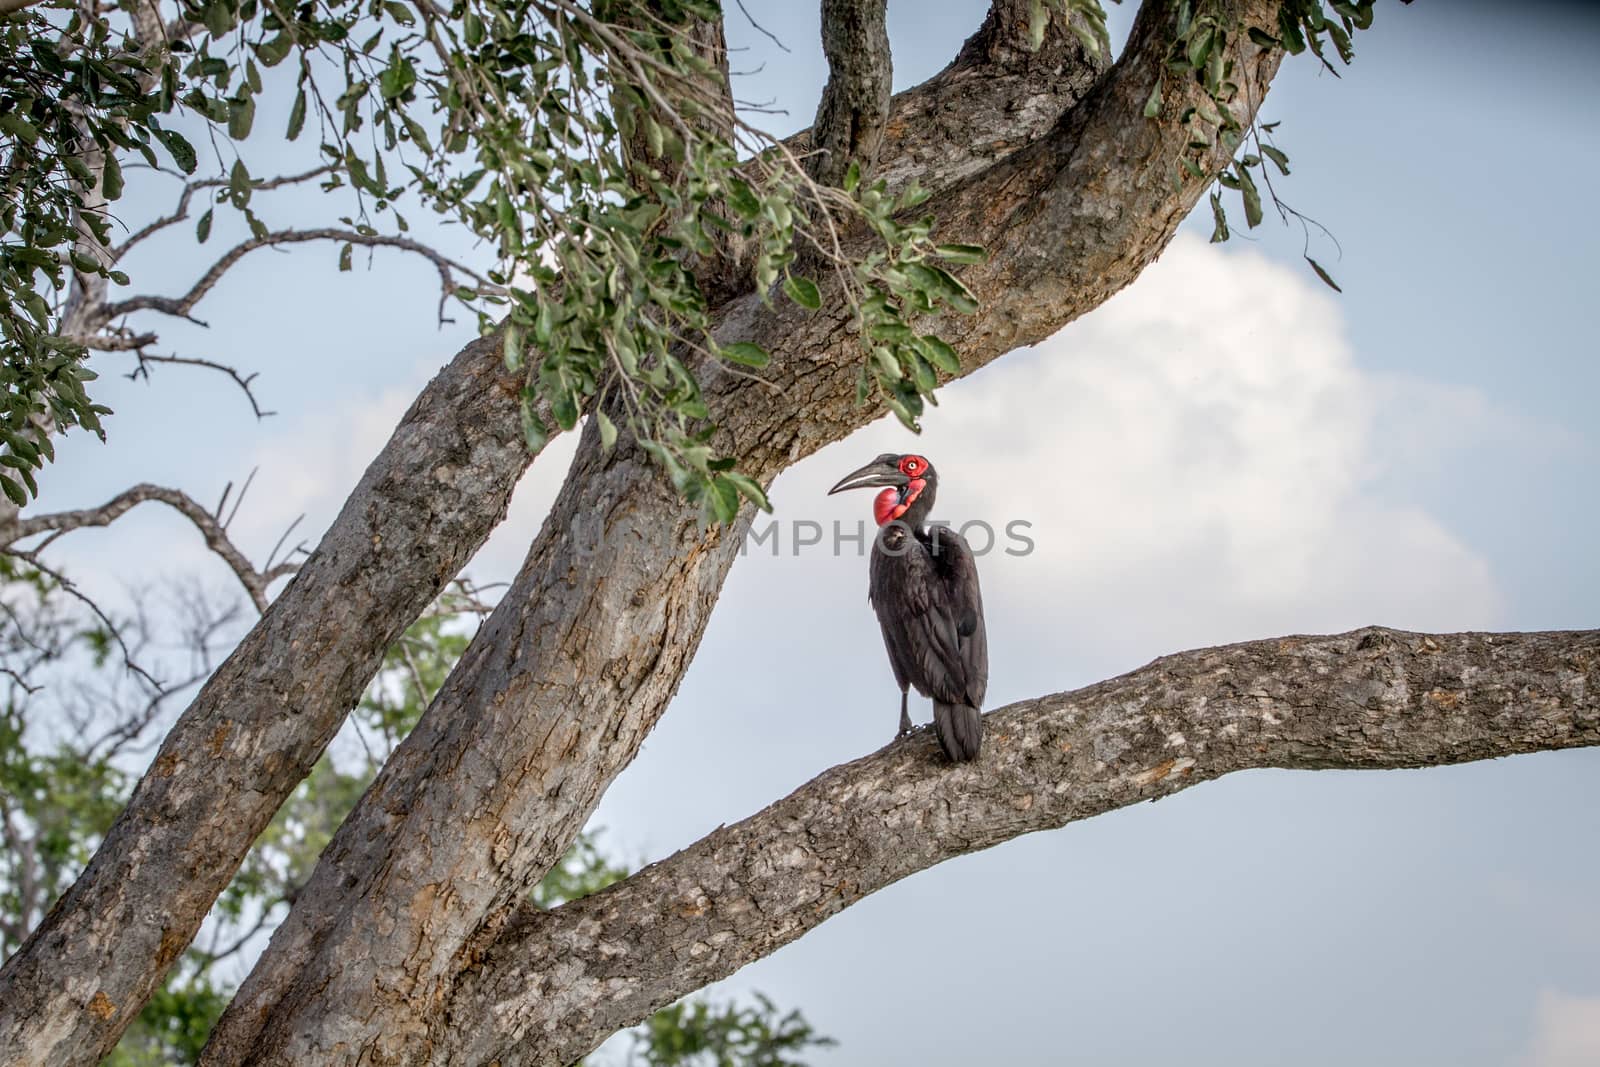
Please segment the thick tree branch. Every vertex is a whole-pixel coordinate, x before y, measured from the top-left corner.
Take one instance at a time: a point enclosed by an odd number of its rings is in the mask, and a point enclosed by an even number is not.
[[[813,178],[824,184],[838,185],[851,162],[857,162],[865,172],[874,166],[889,112],[892,83],[892,58],[886,23],[886,0],[821,0],[822,45],[831,70],[811,129],[811,144],[815,153],[807,162]]]
[[[825,773],[779,802],[592,896],[547,912],[525,907],[459,987],[429,1058],[431,1063],[565,1064],[575,1062],[611,1033],[787,944],[861,898],[941,861],[1253,768],[1374,769],[1434,766],[1544,750],[1600,745],[1600,632],[1425,635],[1373,628],[1329,637],[1289,637],[1181,653],[1095,686],[1011,705],[986,716],[985,756],[976,764],[952,767],[926,732]]]

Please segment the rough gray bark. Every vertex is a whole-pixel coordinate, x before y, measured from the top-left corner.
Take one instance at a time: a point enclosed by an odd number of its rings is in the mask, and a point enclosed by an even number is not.
[[[340,830],[284,924],[216,1030],[204,1062],[274,1064],[415,1062],[435,1043],[438,1012],[461,977],[476,966],[530,887],[555,863],[666,706],[695,649],[744,529],[703,531],[644,456],[626,447],[607,457],[591,431],[522,571],[427,713]],[[1189,140],[1177,123],[1144,121],[1141,111],[1173,36],[1167,5],[1154,2],[1141,13],[1127,53],[1097,87],[1043,137],[929,202],[943,236],[987,245],[992,258],[962,275],[985,304],[976,316],[946,324],[969,372],[1018,346],[1042,339],[1128,283],[1159,252],[1206,185],[1196,180],[1173,186],[1174,162]],[[718,443],[764,479],[877,415],[852,402],[859,349],[841,308],[810,315],[791,305],[766,305],[753,293],[724,307],[720,332],[728,340],[755,340],[775,355],[765,384],[704,367],[707,399],[724,436]],[[1248,124],[1278,64],[1278,53],[1239,44],[1235,76],[1246,86],[1238,116]],[[1264,28],[1275,15],[1276,3],[1239,4],[1239,17]],[[1202,165],[1211,173],[1227,161],[1219,148]]]
[[[865,171],[874,166],[890,108],[892,84],[892,59],[886,23],[887,0],[821,0],[821,37],[830,70],[811,131],[811,144],[815,154],[806,162],[813,177],[820,183],[838,185],[853,160]]]
[[[378,668],[383,652],[463,566],[498,521],[528,457],[514,414],[515,386],[500,380],[499,345],[492,341],[471,344],[434,380],[407,414],[298,575],[181,716],[86,871],[0,971],[0,1063],[98,1063],[162,979],[283,799],[302,780]]]
[[[428,1056],[433,1064],[570,1064],[621,1028],[785,945],[872,892],[949,858],[1175,792],[1244,768],[1375,769],[1430,766],[1600,743],[1600,632],[1425,635],[1373,628],[1329,637],[1289,637],[1181,653],[1088,688],[1011,705],[987,715],[985,754],[976,764],[953,767],[939,758],[928,728],[860,760],[832,769],[771,806],[600,892],[548,912],[525,906],[505,927],[482,961],[455,989]]]

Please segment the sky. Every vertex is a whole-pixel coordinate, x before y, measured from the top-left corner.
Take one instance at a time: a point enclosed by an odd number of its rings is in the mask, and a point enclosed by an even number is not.
[[[834,480],[881,451],[921,451],[942,475],[937,518],[1028,522],[1033,552],[980,559],[992,654],[990,706],[1087,684],[1183,648],[1376,623],[1423,630],[1593,627],[1600,589],[1595,482],[1600,367],[1590,317],[1600,236],[1591,189],[1600,165],[1600,73],[1588,45],[1600,24],[1596,5],[1456,3],[1383,4],[1342,79],[1290,60],[1266,103],[1294,172],[1279,189],[1338,236],[1310,246],[1345,290],[1334,294],[1305,267],[1300,229],[1275,225],[1211,246],[1204,208],[1138,282],[1056,336],[946,388],[920,439],[881,421],[797,464],[773,485],[781,552],[761,547],[736,564],[679,697],[597,811],[606,846],[632,862],[659,858],[891,739],[899,709],[854,546],[792,552],[792,521],[854,524],[868,515],[869,494],[824,497]],[[824,1067],[894,1064],[1337,1064],[1568,1067],[1600,1063],[1600,753],[1590,750],[1414,772],[1250,772],[944,864],[872,896],[721,985],[797,1006],[839,1045],[811,1057]],[[179,486],[204,501],[258,469],[235,533],[259,558],[297,514],[314,541],[418,389],[470,333],[470,322],[437,328],[432,269],[386,252],[340,275],[334,248],[304,248],[248,258],[198,310],[214,327],[160,325],[172,347],[256,370],[266,422],[214,377],[168,370],[151,383],[123,381],[115,356],[101,361],[112,444],[70,435],[45,486],[44,509],[95,504],[139,479]],[[813,7],[746,1],[751,13],[790,48],[782,52],[729,6],[739,96],[786,111],[763,118],[779,134],[807,125],[825,74]],[[60,542],[57,558],[105,596],[155,575],[199,572],[224,591],[228,578],[178,518],[147,510]],[[890,4],[897,89],[936,73],[982,20],[982,3]],[[554,493],[573,445],[561,439],[538,461],[472,573],[486,582],[512,574]],[[176,291],[231,233],[223,220],[203,253],[183,231],[152,242],[129,270]],[[962,942],[927,936],[961,913]],[[1112,9],[1114,41],[1125,35],[1132,11]],[[281,218],[315,205],[285,197]]]

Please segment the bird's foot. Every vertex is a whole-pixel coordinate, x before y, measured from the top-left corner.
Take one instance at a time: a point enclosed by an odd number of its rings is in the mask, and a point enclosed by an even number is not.
[[[899,724],[896,735],[896,739],[902,738],[913,732],[914,728],[908,714],[903,712]]]

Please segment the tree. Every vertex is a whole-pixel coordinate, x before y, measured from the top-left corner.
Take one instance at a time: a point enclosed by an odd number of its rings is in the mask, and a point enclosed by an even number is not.
[[[182,715],[86,871],[0,974],[0,1044],[13,1058],[86,1063],[108,1049],[190,939],[255,838],[314,763],[393,645],[489,533],[534,446],[583,422],[578,459],[525,563],[422,718],[333,837],[272,943],[216,1027],[206,1062],[572,1062],[610,1034],[798,936],[861,896],[942,859],[1249,767],[1414,766],[1600,742],[1595,633],[1427,636],[1384,631],[1262,642],[1173,656],[1119,679],[990,713],[991,754],[976,767],[950,770],[915,738],[829,772],[768,809],[598,893],[547,912],[525,906],[525,894],[561,859],[603,791],[656,723],[687,665],[764,486],[788,464],[887,410],[914,424],[935,386],[1049,334],[1133,280],[1214,185],[1239,194],[1247,226],[1262,220],[1265,177],[1284,160],[1254,118],[1286,51],[1345,58],[1371,4],[1145,1],[1121,57],[1109,64],[1094,5],[1001,1],[946,71],[881,105],[888,76],[880,3],[843,4],[863,30],[828,42],[833,75],[815,131],[788,144],[736,140],[720,88],[719,12],[699,6],[418,9],[423,44],[495,42],[490,73],[429,74],[398,51],[334,102],[380,123],[364,92],[403,102],[419,83],[437,83],[444,144],[474,145],[481,174],[461,185],[421,165],[420,191],[499,239],[505,259],[470,298],[505,301],[505,323],[463,350],[421,394],[320,545]],[[577,164],[545,166],[523,110],[481,106],[483,141],[461,125],[478,89],[526,71],[534,109],[571,121]],[[389,191],[374,165],[333,144],[334,170],[372,198]],[[604,97],[590,80],[561,86],[580,106],[553,108],[547,75],[608,71]],[[336,44],[362,35],[322,19],[315,39]],[[214,112],[247,128],[250,93]],[[219,34],[259,14],[220,5]],[[811,144],[858,153],[841,172]],[[524,41],[523,17],[555,36]],[[1229,232],[1219,190],[1216,235]],[[918,803],[937,791],[960,804]]]

